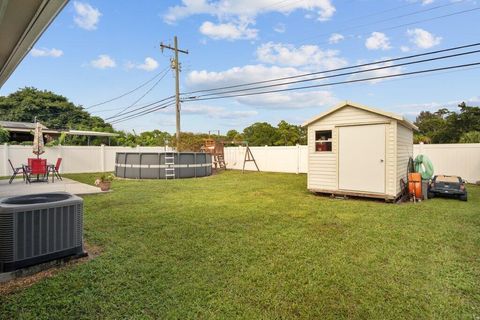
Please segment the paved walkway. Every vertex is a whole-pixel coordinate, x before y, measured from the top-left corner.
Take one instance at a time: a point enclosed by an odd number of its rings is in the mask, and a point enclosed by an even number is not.
[[[85,184],[69,179],[65,178],[61,181],[56,179],[53,184],[50,179],[49,183],[43,182],[39,182],[27,184],[21,179],[16,179],[10,184],[8,183],[8,179],[0,180],[0,198],[14,196],[30,194],[62,191],[72,193],[78,195],[101,193],[103,192],[97,187]]]

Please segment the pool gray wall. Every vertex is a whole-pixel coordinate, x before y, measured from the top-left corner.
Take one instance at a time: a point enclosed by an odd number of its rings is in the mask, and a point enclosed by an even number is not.
[[[118,177],[136,179],[165,179],[165,169],[170,167],[175,169],[175,178],[189,178],[209,176],[212,174],[212,159],[211,154],[190,152],[172,153],[156,153],[132,152],[125,153],[116,153],[115,170],[115,175]],[[165,164],[165,154],[167,157],[174,156],[174,165]]]

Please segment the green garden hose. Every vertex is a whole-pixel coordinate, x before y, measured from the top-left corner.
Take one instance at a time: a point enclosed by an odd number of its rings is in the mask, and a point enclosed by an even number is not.
[[[432,163],[428,157],[420,154],[419,156],[418,154],[414,161],[415,165],[415,171],[421,174],[422,178],[422,180],[428,180],[432,178],[434,172],[434,168]]]

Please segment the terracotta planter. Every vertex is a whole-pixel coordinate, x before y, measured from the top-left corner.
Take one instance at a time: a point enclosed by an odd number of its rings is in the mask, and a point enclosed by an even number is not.
[[[111,181],[104,181],[99,183],[99,188],[100,186],[101,191],[109,191],[111,186]]]

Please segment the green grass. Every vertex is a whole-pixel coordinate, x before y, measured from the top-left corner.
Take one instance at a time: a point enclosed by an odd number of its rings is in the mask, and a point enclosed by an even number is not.
[[[480,315],[480,187],[469,186],[469,202],[437,199],[417,204],[396,205],[364,200],[336,200],[307,193],[305,175],[262,173],[242,173],[230,171],[207,178],[169,181],[114,181],[113,193],[85,196],[85,238],[89,243],[103,247],[103,253],[94,260],[66,268],[59,273],[28,288],[0,298],[0,319],[116,318],[225,319],[240,318],[247,319],[298,318],[321,319],[328,318],[425,319],[478,319]],[[67,175],[82,182],[93,183],[96,174]]]

